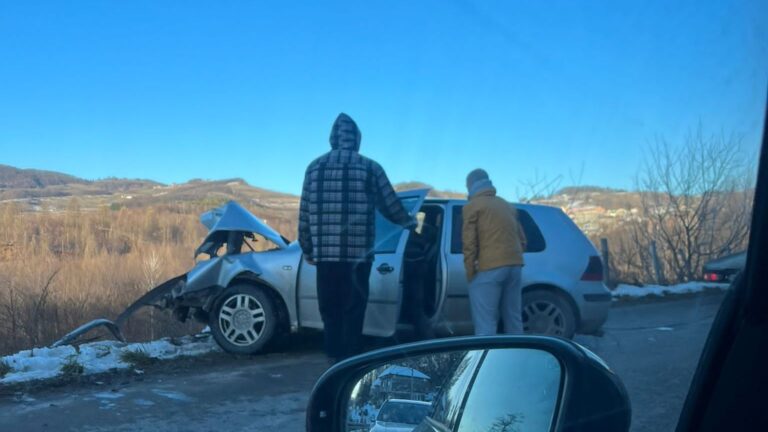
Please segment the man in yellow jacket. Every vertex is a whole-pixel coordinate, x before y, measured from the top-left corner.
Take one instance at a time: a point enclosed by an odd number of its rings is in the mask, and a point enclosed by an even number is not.
[[[481,169],[476,169],[467,176],[469,202],[463,209],[463,228],[462,233],[464,262],[469,285],[469,296],[473,321],[476,335],[493,335],[497,333],[498,322],[501,315],[505,334],[523,334],[522,318],[521,269],[524,264],[523,253],[526,247],[526,239],[517,217],[517,212],[513,205],[496,196],[496,190],[487,173]]]

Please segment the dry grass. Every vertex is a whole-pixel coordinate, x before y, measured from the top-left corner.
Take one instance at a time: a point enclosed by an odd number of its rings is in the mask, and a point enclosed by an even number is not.
[[[142,294],[160,283],[189,269],[194,263],[192,254],[205,234],[205,229],[198,221],[199,214],[204,208],[186,205],[182,207],[166,205],[156,207],[112,210],[107,207],[94,211],[80,211],[77,201],[73,199],[66,212],[53,213],[47,212],[23,213],[13,204],[0,205],[0,354],[6,354],[33,347],[48,345],[74,328],[95,318],[112,319]],[[182,324],[174,320],[169,313],[147,310],[135,315],[123,331],[130,340],[147,340],[165,336],[178,336],[199,330],[200,326],[194,323]],[[292,220],[277,220],[288,235],[296,232]]]
[[[121,360],[126,363],[130,364],[136,368],[143,368],[148,366],[156,362],[157,360],[149,355],[149,354],[142,350],[138,350],[134,351],[126,351],[121,354]]]
[[[4,361],[0,361],[0,379],[1,379],[6,375],[12,371],[12,367],[6,362]]]
[[[66,363],[62,365],[60,370],[62,377],[66,379],[78,377],[84,373],[84,368],[82,364],[78,363],[75,358],[70,358]]]

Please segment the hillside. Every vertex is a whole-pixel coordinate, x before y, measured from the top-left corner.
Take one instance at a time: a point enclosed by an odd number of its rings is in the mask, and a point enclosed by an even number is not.
[[[73,184],[87,184],[88,181],[69,175],[51,171],[38,170],[32,169],[21,169],[6,165],[0,165],[0,190],[5,189],[39,189],[54,186]]]
[[[95,180],[87,180],[59,172],[30,169],[21,169],[5,165],[0,165],[0,202],[11,200],[37,200],[45,198],[80,196],[101,196],[140,189],[147,189],[162,185],[151,180],[110,178]]]
[[[190,204],[194,206],[213,206],[229,200],[234,200],[251,207],[294,212],[298,209],[299,196],[277,192],[253,186],[239,178],[216,180],[194,179],[184,183],[167,185],[150,180],[109,178],[98,180],[86,180],[70,175],[51,171],[29,170],[0,165],[0,201],[15,201],[29,206],[31,210],[39,209],[43,203],[51,210],[61,210],[72,197],[77,197],[81,208],[90,210],[101,206],[124,207],[137,207],[176,204]],[[429,196],[437,198],[464,198],[465,194],[456,192],[436,190],[426,183],[415,181],[394,185],[398,191],[425,187],[430,189]]]
[[[629,209],[641,207],[641,197],[639,192],[633,192],[617,189],[587,186],[581,187],[564,187],[549,197],[533,200],[538,203],[560,207],[567,208],[600,207],[606,209]]]
[[[394,186],[395,190],[400,191],[414,189],[422,189],[426,188],[429,189],[428,196],[434,198],[442,198],[451,199],[455,198],[462,199],[466,198],[466,194],[452,191],[443,191],[435,189],[427,183],[414,181],[395,184]]]

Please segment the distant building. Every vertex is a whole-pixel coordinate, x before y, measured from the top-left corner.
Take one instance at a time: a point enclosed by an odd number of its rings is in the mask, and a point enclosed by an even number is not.
[[[430,377],[419,371],[411,368],[400,366],[391,366],[382,372],[373,383],[373,392],[384,400],[391,399],[403,399],[423,401],[427,400],[431,389],[430,382]]]

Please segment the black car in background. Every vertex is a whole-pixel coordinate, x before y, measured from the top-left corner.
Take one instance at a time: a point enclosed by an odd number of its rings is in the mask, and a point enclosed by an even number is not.
[[[746,251],[721,257],[710,261],[703,266],[704,280],[708,282],[725,283],[731,283],[744,268],[746,264]]]

